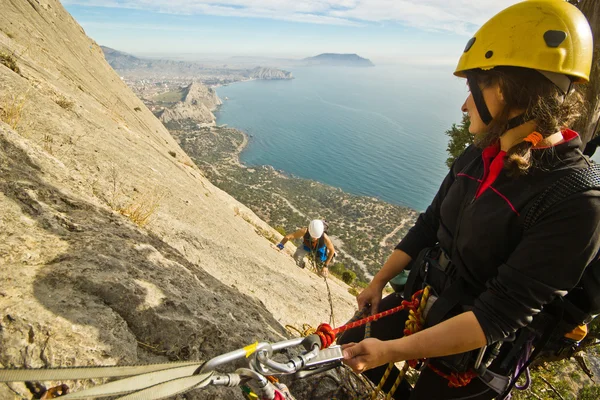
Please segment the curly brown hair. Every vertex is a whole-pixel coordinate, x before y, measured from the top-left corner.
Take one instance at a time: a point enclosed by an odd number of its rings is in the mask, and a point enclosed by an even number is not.
[[[466,72],[467,76],[475,79],[482,89],[497,84],[502,94],[505,105],[501,112],[490,122],[487,133],[475,136],[475,144],[482,148],[496,143],[507,130],[510,110],[524,110],[525,121],[535,121],[537,131],[545,138],[571,125],[583,113],[583,98],[579,93],[574,91],[565,97],[558,87],[536,70],[517,67],[497,67],[490,70],[473,69]],[[532,146],[531,142],[521,142],[508,150],[504,166],[512,177],[524,174],[535,164],[531,151]]]

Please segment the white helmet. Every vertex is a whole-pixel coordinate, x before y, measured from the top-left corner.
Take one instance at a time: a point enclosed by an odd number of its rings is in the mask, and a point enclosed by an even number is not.
[[[309,225],[308,228],[309,233],[312,238],[319,238],[323,235],[324,231],[324,224],[322,220],[318,219],[316,220],[312,220]]]

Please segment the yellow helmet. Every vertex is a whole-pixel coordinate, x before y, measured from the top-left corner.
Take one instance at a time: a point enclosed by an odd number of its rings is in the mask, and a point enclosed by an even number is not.
[[[569,76],[575,82],[581,83],[589,81],[593,52],[593,40],[590,26],[585,16],[574,6],[563,0],[527,0],[509,7],[497,14],[485,23],[468,42],[454,72],[456,76],[465,77],[465,70],[478,68],[486,70],[499,66],[512,66],[528,68]]]

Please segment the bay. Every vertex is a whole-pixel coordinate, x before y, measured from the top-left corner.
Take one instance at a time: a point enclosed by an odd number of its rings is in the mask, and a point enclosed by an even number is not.
[[[349,193],[380,198],[385,201],[423,211],[431,201],[448,170],[445,164],[448,137],[443,133],[462,118],[460,108],[467,95],[466,81],[452,75],[452,66],[378,66],[373,68],[313,67],[291,69],[296,79],[285,81],[253,80],[216,88],[218,95],[223,99],[227,98],[216,114],[218,123],[243,130],[250,136],[249,144],[241,155],[241,161],[247,165],[269,165],[298,177],[316,180],[340,188]]]

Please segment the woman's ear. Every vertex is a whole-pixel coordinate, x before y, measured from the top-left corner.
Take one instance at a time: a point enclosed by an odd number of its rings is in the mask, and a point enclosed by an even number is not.
[[[496,91],[497,97],[499,101],[505,104],[506,103],[500,86],[498,83],[496,86]]]

